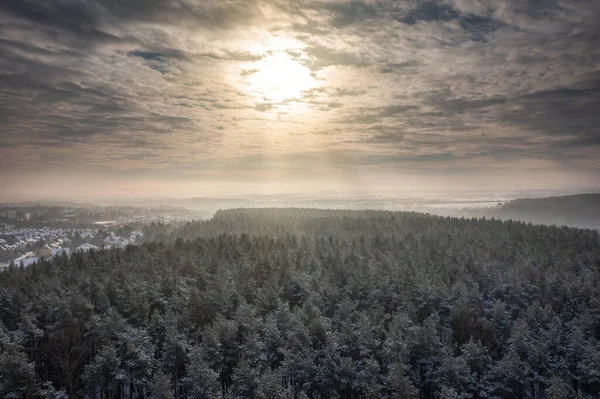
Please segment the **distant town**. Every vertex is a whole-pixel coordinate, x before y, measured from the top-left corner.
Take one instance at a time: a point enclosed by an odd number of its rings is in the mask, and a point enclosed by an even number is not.
[[[74,251],[88,251],[92,249],[122,247],[140,242],[144,235],[143,231],[122,227],[113,232],[109,225],[95,229],[87,228],[53,228],[49,227],[35,228],[20,228],[7,224],[1,224],[0,229],[0,268],[6,267],[12,264],[27,266],[43,258],[48,259],[57,256],[68,255]]]
[[[153,224],[180,223],[198,218],[197,213],[187,209],[163,207],[155,208],[124,206],[48,206],[36,204],[29,206],[0,206],[0,270],[12,265],[25,267],[42,259],[48,259],[59,256],[66,256],[77,251],[86,251],[103,248],[107,249],[142,243],[144,236],[144,228]]]

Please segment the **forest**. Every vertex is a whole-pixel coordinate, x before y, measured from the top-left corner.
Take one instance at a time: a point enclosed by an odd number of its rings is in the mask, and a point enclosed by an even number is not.
[[[379,211],[335,211],[311,209],[234,209],[217,212],[212,219],[177,226],[154,224],[145,230],[147,242],[125,248],[82,252],[41,261],[26,268],[13,266],[0,273],[0,398],[168,399],[191,398],[342,398],[445,398],[600,398],[600,238],[598,231],[485,219],[447,218],[415,213]]]
[[[565,225],[574,227],[600,229],[600,194],[578,194],[576,195],[568,195],[543,198],[525,198],[517,199],[507,202],[495,209],[489,209],[477,212],[470,212],[475,216],[482,216],[493,217],[504,220],[510,219],[539,224],[548,224]]]

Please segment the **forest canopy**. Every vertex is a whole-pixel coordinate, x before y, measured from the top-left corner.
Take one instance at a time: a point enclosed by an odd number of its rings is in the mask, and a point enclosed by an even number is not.
[[[600,239],[597,231],[492,220],[446,218],[414,213],[375,211],[334,211],[310,209],[235,209],[217,212],[209,221],[190,222],[182,226],[154,225],[146,229],[147,243],[120,249],[79,252],[23,268],[13,266],[0,273],[0,397],[13,398],[539,398],[600,397]]]

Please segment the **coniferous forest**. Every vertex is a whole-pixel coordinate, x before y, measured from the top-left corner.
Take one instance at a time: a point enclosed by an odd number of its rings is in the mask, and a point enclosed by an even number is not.
[[[184,226],[154,225],[146,228],[147,243],[120,249],[79,252],[23,268],[11,267],[0,274],[0,398],[344,398],[600,398],[600,240],[598,231],[490,220],[445,218],[413,213],[374,211],[355,212],[300,209],[219,210],[211,220],[188,223]]]

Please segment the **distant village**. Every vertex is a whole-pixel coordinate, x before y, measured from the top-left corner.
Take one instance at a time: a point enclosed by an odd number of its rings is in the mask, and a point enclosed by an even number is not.
[[[28,206],[22,205],[0,205],[0,223],[10,224],[19,227],[38,227],[43,226],[66,227],[90,227],[100,225],[128,225],[132,226],[157,222],[166,223],[197,219],[197,212],[182,208],[118,206],[100,206],[96,205],[80,206],[49,206],[37,204]]]
[[[68,255],[77,251],[87,251],[100,248],[124,247],[130,244],[139,244],[145,236],[141,229],[152,224],[177,223],[197,219],[197,212],[182,208],[167,207],[123,206],[105,206],[92,204],[62,205],[22,204],[16,205],[0,205],[0,270],[11,265],[20,265],[27,266],[39,260]]]
[[[124,228],[118,228],[117,231],[111,231],[111,226],[104,226],[96,229],[88,228],[56,228],[44,227],[40,228],[24,227],[17,227],[7,224],[0,224],[0,269],[12,265],[21,266],[27,266],[43,258],[48,259],[57,256],[64,256],[76,251],[87,251],[102,248],[124,247],[130,244],[140,243],[144,235],[143,231]]]

